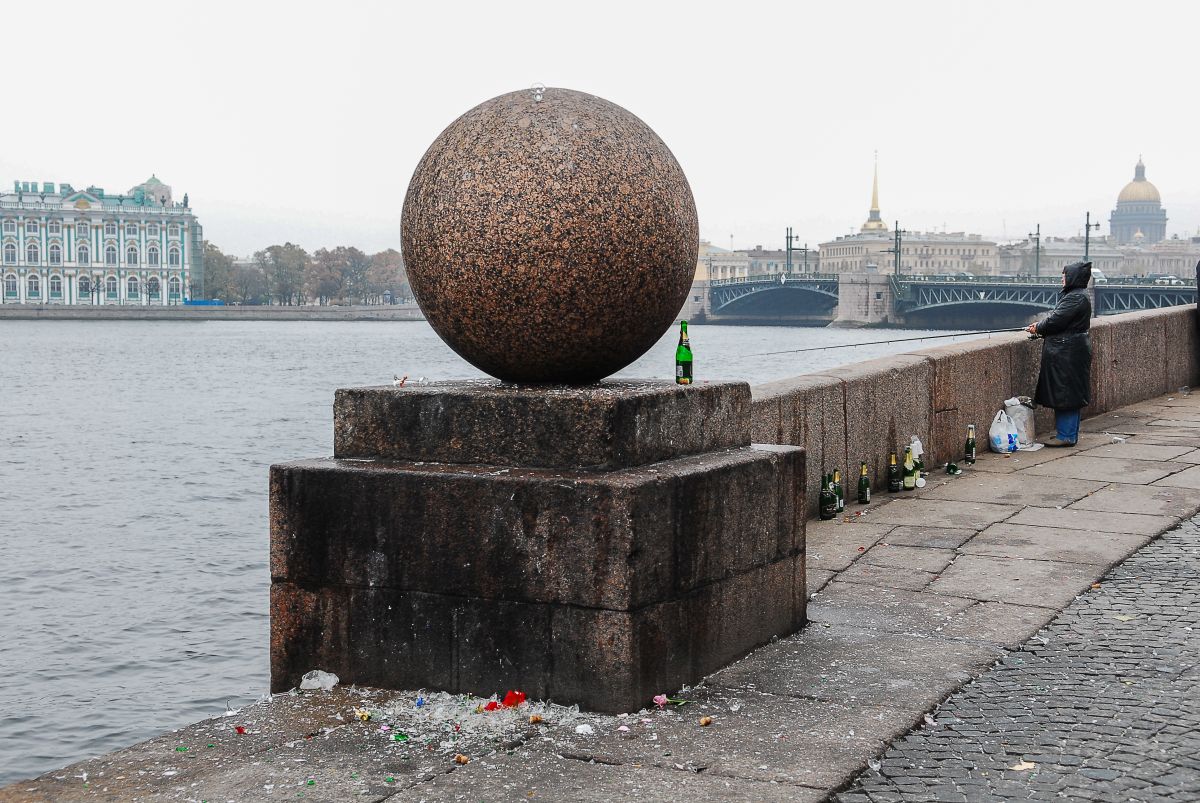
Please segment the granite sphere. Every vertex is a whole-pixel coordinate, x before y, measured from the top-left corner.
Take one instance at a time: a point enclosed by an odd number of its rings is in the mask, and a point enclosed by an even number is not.
[[[512,92],[486,101],[458,118],[436,138],[417,166],[409,186],[402,214],[403,254],[412,290],[431,327],[462,357],[488,374],[509,382],[583,384],[594,382],[625,367],[649,349],[670,327],[686,299],[695,270],[698,248],[698,220],[691,189],[677,160],[653,130],[631,112],[598,97],[564,88]],[[663,375],[673,375],[669,364],[662,366]]]

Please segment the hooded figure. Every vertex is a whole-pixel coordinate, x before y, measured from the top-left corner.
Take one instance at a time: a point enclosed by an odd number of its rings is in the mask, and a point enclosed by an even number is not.
[[[1034,399],[1036,403],[1056,410],[1057,437],[1046,442],[1047,446],[1073,446],[1078,439],[1079,409],[1089,404],[1091,349],[1089,332],[1092,306],[1085,289],[1091,277],[1091,262],[1077,262],[1066,266],[1063,271],[1063,287],[1057,306],[1045,319],[1029,327],[1030,332],[1044,337],[1040,371]]]

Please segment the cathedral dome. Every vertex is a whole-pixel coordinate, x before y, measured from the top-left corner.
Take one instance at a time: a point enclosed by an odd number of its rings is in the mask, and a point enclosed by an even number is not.
[[[1161,203],[1161,197],[1156,187],[1145,178],[1145,168],[1140,158],[1135,168],[1135,178],[1123,188],[1118,197],[1118,203]]]

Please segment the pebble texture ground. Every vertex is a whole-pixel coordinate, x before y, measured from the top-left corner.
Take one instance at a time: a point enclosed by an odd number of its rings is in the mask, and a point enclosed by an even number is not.
[[[682,701],[621,716],[591,715],[531,701],[512,709],[476,710],[484,701],[448,696],[417,706],[418,693],[354,689],[283,694],[236,713],[0,789],[0,801],[155,800],[489,801],[820,801],[1001,799],[1192,800],[1200,798],[1197,614],[1199,530],[1190,520],[1200,509],[1200,394],[1155,399],[1086,421],[1077,447],[984,456],[961,477],[932,476],[926,489],[879,501],[838,521],[809,523],[807,533],[808,625],[793,637],[777,641],[670,697]]]

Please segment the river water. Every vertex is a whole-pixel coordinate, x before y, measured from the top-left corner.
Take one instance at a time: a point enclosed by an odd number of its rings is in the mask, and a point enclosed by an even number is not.
[[[0,321],[0,785],[112,750],[247,703],[268,689],[268,574],[267,467],[274,462],[332,454],[331,406],[337,387],[389,383],[395,374],[438,379],[479,377],[479,373],[449,350],[424,322],[250,322]],[[742,379],[758,383],[946,342],[950,338],[760,357],[755,353],[936,334],[932,332],[762,327],[692,326],[697,379]],[[670,332],[622,376],[671,378],[676,334]]]

